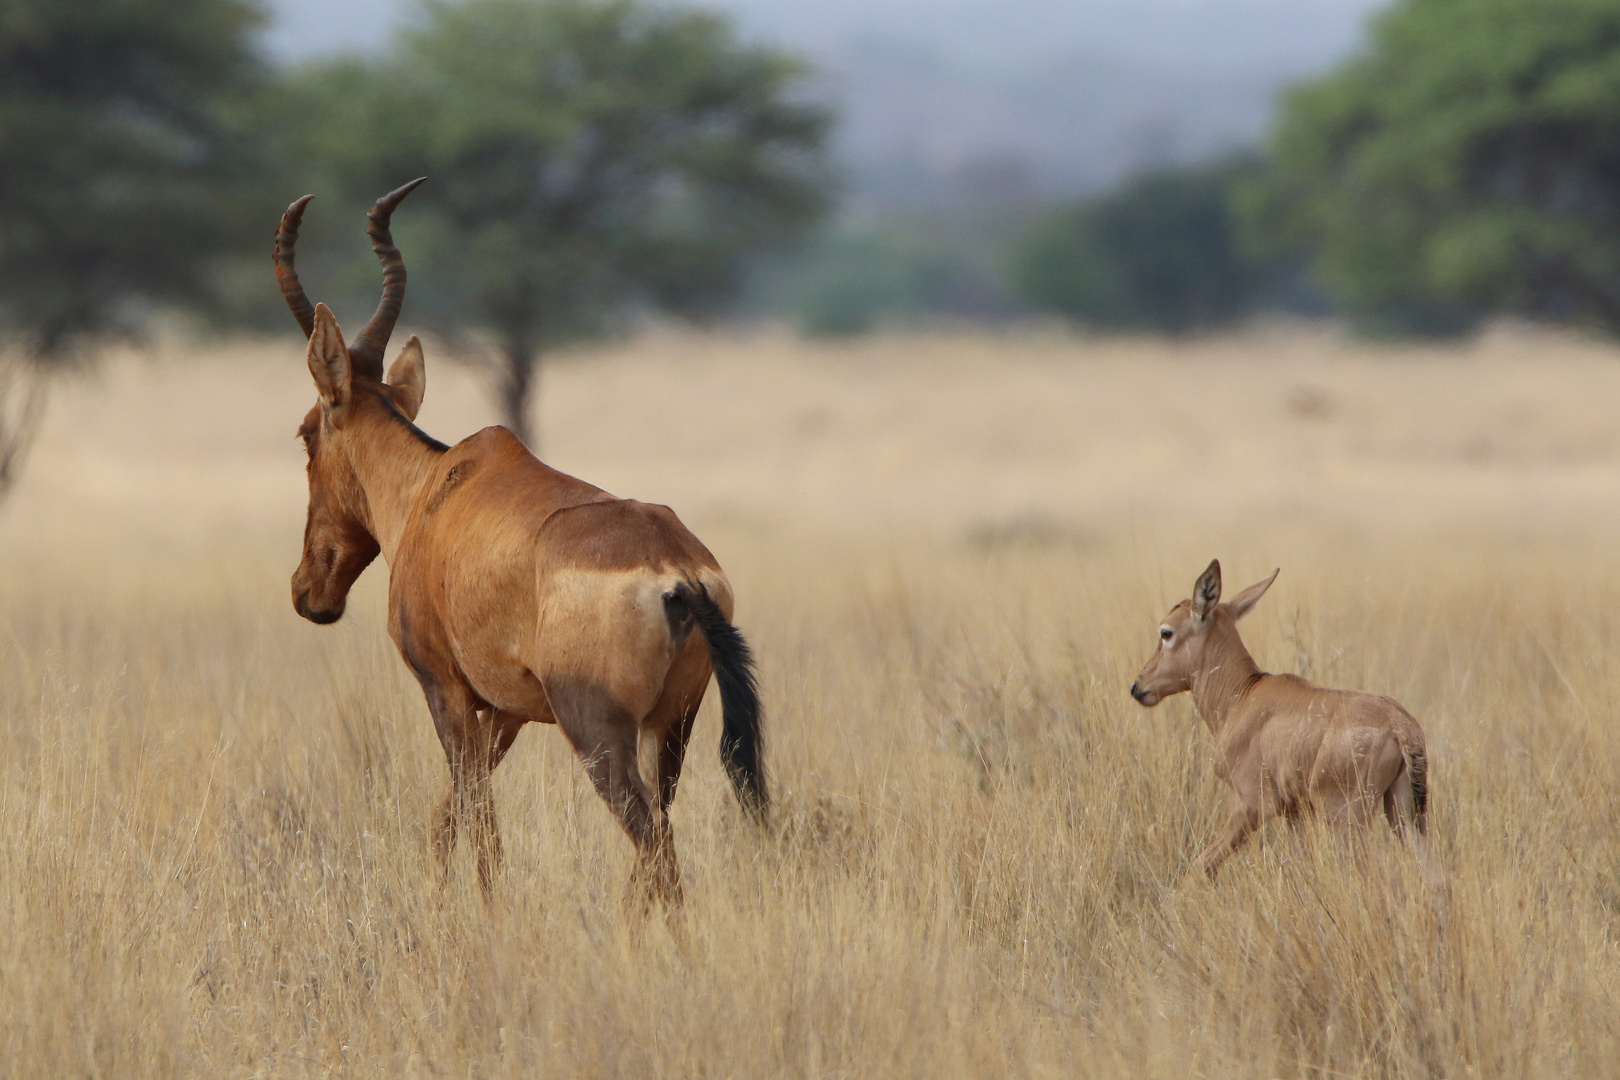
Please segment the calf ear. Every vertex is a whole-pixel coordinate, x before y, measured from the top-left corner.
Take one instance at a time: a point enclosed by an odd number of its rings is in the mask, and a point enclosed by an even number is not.
[[[1240,619],[1249,612],[1274,582],[1280,572],[1279,567],[1266,579],[1245,589],[1230,601],[1227,606],[1234,619]]]
[[[350,358],[336,319],[323,302],[316,306],[307,352],[307,362],[322,401],[334,408],[340,407],[346,403],[350,395],[351,373]]]
[[[1195,617],[1201,620],[1207,617],[1219,601],[1222,586],[1220,566],[1218,560],[1213,560],[1195,583],[1192,601],[1192,611]]]
[[[425,360],[421,344],[416,335],[412,335],[389,367],[386,378],[394,403],[409,420],[415,421],[425,395]]]

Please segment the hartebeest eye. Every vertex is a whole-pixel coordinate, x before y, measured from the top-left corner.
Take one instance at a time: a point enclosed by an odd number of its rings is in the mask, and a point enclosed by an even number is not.
[[[1161,639],[1165,642],[1169,642],[1173,639],[1174,633],[1173,627],[1165,626],[1161,626],[1160,631]]]

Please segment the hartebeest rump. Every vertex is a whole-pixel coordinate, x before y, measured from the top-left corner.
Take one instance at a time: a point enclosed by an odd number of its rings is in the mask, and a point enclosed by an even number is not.
[[[1188,692],[1215,740],[1216,773],[1232,787],[1238,800],[1220,837],[1196,858],[1198,866],[1213,880],[1221,864],[1269,819],[1280,814],[1297,823],[1304,812],[1316,810],[1334,822],[1365,824],[1381,809],[1395,833],[1411,839],[1427,877],[1437,881],[1426,842],[1427,764],[1424,735],[1417,721],[1397,702],[1382,694],[1321,688],[1296,675],[1263,673],[1241,641],[1237,626],[1275,580],[1279,571],[1221,604],[1221,565],[1213,560],[1196,582],[1192,598],[1178,603],[1159,625],[1159,645],[1131,687],[1131,695],[1148,708],[1177,693]]]
[[[294,246],[308,196],[290,205],[278,228],[275,258],[280,287],[308,340],[307,361],[320,398],[297,430],[308,451],[309,506],[301,561],[291,581],[298,614],[321,625],[341,618],[353,581],[380,552],[389,566],[388,625],[390,634],[422,688],[450,768],[452,787],[438,813],[433,837],[445,873],[459,828],[474,835],[481,883],[488,890],[501,855],[489,779],[525,722],[557,723],[638,850],[636,882],[669,904],[679,903],[681,892],[669,813],[694,720],[712,672],[718,676],[723,712],[722,757],[743,808],[762,821],[767,808],[758,700],[748,646],[732,624],[733,593],[715,558],[667,507],[621,499],[539,462],[509,430],[491,426],[448,448],[414,426],[426,386],[420,341],[413,335],[383,376],[383,351],[401,307],[407,275],[389,232],[391,213],[418,180],[378,200],[367,228],[384,269],[385,287],[376,315],[350,347],[325,304],[310,306],[294,270]]]

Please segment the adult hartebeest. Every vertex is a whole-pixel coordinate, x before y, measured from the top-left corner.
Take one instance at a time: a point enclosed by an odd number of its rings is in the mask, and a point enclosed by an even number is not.
[[[487,892],[501,855],[489,779],[525,722],[557,723],[635,845],[639,859],[632,883],[674,905],[682,894],[668,813],[691,731],[712,670],[719,683],[723,714],[722,757],[743,808],[763,822],[768,803],[762,758],[760,712],[749,648],[732,623],[733,591],[713,556],[668,508],[620,498],[542,464],[504,427],[488,427],[450,448],[414,426],[425,388],[424,351],[412,335],[384,376],[383,351],[401,308],[407,273],[389,230],[392,212],[420,179],[382,197],[370,212],[368,232],[384,270],[383,298],[370,322],[349,347],[326,305],[309,305],[294,269],[294,247],[309,195],[289,206],[276,233],[275,266],[281,288],[308,341],[307,360],[320,398],[297,431],[308,451],[309,503],[302,558],[291,584],[297,613],[321,625],[340,619],[353,581],[380,552],[390,567],[388,631],[421,685],[450,768],[452,787],[437,815],[433,840],[446,873],[459,826],[476,841],[480,880]]]
[[[1222,604],[1220,563],[1213,560],[1196,582],[1193,597],[1174,606],[1158,628],[1159,645],[1131,687],[1131,695],[1143,706],[1153,707],[1164,698],[1187,690],[1216,741],[1216,774],[1231,784],[1238,801],[1220,837],[1197,857],[1198,866],[1213,880],[1221,864],[1269,819],[1280,814],[1297,823],[1304,811],[1315,810],[1338,822],[1366,824],[1380,808],[1397,834],[1412,840],[1425,875],[1433,885],[1439,882],[1426,841],[1427,764],[1423,731],[1410,713],[1388,696],[1318,687],[1295,675],[1262,673],[1242,642],[1236,625],[1275,581],[1278,571]]]

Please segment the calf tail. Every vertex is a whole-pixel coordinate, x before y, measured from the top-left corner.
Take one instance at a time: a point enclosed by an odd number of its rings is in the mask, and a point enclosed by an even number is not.
[[[1416,738],[1405,735],[1399,738],[1411,791],[1413,823],[1416,835],[1410,837],[1420,871],[1430,892],[1436,917],[1443,924],[1447,917],[1450,900],[1450,879],[1430,845],[1427,835],[1428,763],[1421,733],[1416,733]]]
[[[760,705],[752,652],[743,636],[728,620],[701,583],[694,587],[683,580],[665,598],[666,607],[682,609],[694,619],[705,640],[721,698],[723,721],[720,755],[742,809],[762,825],[767,824],[769,799],[764,769]]]
[[[1426,822],[1428,795],[1428,767],[1425,749],[1421,745],[1413,746],[1402,738],[1401,748],[1410,782],[1412,794],[1414,824],[1419,835],[1426,835]]]

